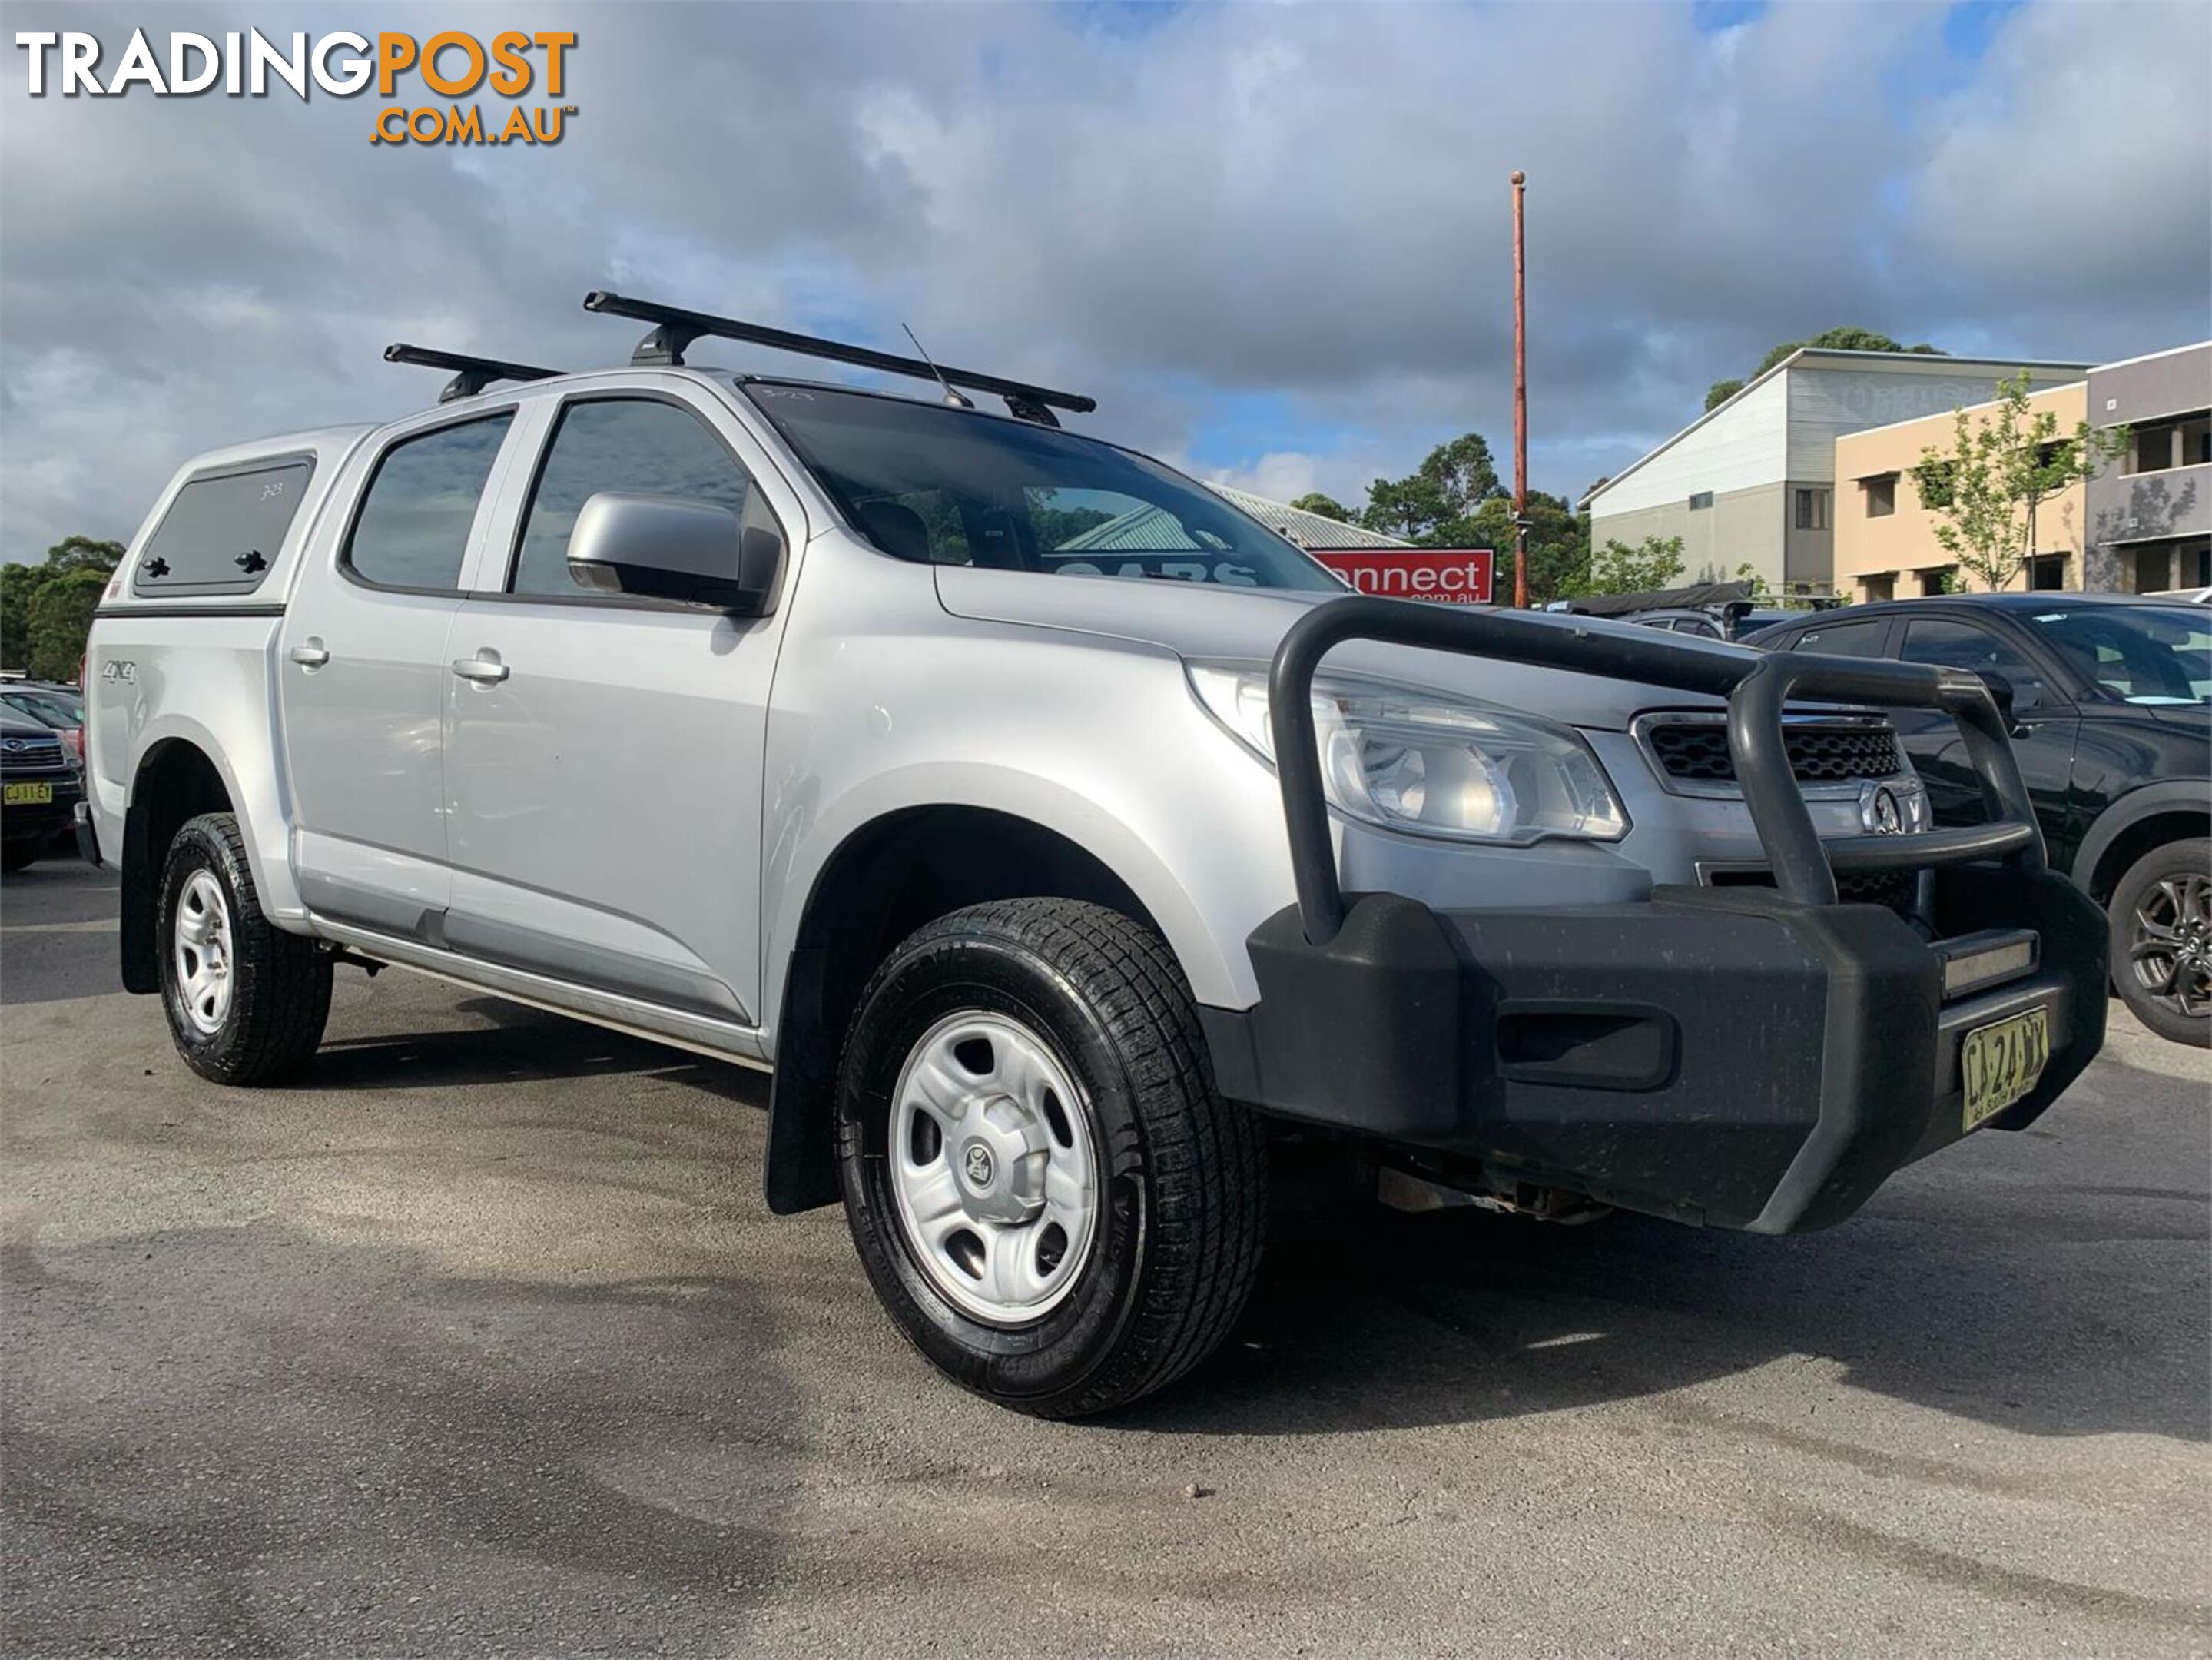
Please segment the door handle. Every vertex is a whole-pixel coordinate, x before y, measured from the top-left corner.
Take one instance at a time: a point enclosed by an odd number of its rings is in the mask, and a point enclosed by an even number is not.
[[[331,654],[319,638],[312,636],[291,648],[288,654],[290,661],[306,669],[314,669],[325,665],[330,660]]]
[[[492,653],[481,651],[477,656],[457,660],[452,665],[453,672],[459,677],[481,685],[496,684],[508,678],[511,670]]]

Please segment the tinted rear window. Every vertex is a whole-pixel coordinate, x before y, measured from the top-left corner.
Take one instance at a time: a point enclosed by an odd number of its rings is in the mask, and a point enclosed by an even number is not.
[[[417,591],[456,590],[480,497],[513,418],[508,412],[439,429],[401,440],[385,453],[368,488],[343,554],[344,564],[369,584]]]
[[[1807,631],[1788,643],[1788,649],[1820,654],[1881,657],[1889,619],[1885,617],[1827,625]]]
[[[311,458],[299,457],[271,465],[193,478],[183,486],[140,556],[133,577],[133,592],[146,596],[250,592],[258,587],[274,564],[301,503],[313,467]]]

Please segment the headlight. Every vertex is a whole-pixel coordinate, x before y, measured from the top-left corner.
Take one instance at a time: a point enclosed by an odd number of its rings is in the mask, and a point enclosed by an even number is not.
[[[1577,735],[1564,727],[1419,687],[1319,674],[1313,682],[1313,713],[1327,800],[1340,812],[1384,828],[1460,840],[1524,844],[1549,836],[1613,841],[1628,830],[1627,815],[1596,759]],[[1188,677],[1200,705],[1230,733],[1269,765],[1274,762],[1265,672],[1247,666],[1188,663]]]

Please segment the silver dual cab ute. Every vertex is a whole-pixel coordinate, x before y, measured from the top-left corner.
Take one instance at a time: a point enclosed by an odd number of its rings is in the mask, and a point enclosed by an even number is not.
[[[655,325],[628,368],[572,374],[405,348],[389,355],[459,371],[438,407],[380,427],[319,430],[208,453],[179,471],[136,537],[92,629],[86,848],[122,871],[124,982],[160,998],[186,1064],[221,1083],[273,1085],[310,1068],[340,964],[391,964],[773,1073],[765,1185],[779,1213],[842,1201],[865,1270],[902,1332],[954,1380],[1025,1412],[1072,1417],[1128,1402],[1195,1365],[1237,1319],[1261,1256],[1271,1142],[1297,1138],[1407,1202],[1465,1201],[1563,1219],[1613,1207],[1778,1234],[1848,1217],[1892,1171],[1975,1130],[2031,1123],[2097,1052],[2105,1024],[2105,919],[2050,872],[2002,725],[1983,684],[1958,671],[1671,639],[1633,626],[1364,599],[1212,491],[1138,453],[1058,429],[1088,398],[600,293],[587,307]],[[1948,712],[1983,781],[1985,823],[1936,829],[1884,708]],[[756,342],[930,381],[927,398],[684,365],[702,335]]]

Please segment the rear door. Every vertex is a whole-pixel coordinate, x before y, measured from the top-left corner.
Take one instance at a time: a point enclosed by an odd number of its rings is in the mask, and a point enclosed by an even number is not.
[[[576,586],[566,570],[567,543],[579,508],[598,490],[640,492],[768,514],[796,553],[799,506],[732,415],[696,383],[671,379],[666,389],[540,398],[532,410],[534,468],[516,468],[501,511],[501,546],[456,618],[444,690],[453,891],[444,936],[452,949],[662,1006],[750,1026],[761,1003],[759,913],[763,770],[768,702],[783,613],[745,619],[695,606],[608,595]]]
[[[371,462],[368,480],[332,548],[313,549],[284,620],[276,673],[297,834],[294,858],[301,898],[316,913],[383,932],[430,937],[448,897],[441,724],[448,667],[447,635],[460,606],[463,581],[484,536],[487,502],[515,415],[512,407],[463,417],[429,417],[392,436]]]

